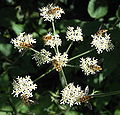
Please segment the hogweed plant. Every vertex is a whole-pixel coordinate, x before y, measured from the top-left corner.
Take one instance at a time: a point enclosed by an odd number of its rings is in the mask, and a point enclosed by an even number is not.
[[[98,60],[94,57],[85,57],[87,58],[81,57],[95,50],[97,50],[98,55],[103,52],[106,51],[110,51],[114,49],[114,45],[112,43],[110,36],[111,35],[107,33],[107,30],[98,30],[95,34],[90,36],[93,38],[93,39],[91,43],[91,49],[87,51],[77,55],[73,57],[71,57],[68,53],[70,49],[73,44],[73,42],[79,42],[78,44],[85,41],[84,40],[84,39],[81,27],[78,26],[76,27],[67,26],[66,36],[65,38],[67,43],[67,41],[71,41],[71,42],[68,47],[64,52],[60,52],[60,48],[63,47],[62,42],[61,36],[56,33],[55,22],[56,20],[61,18],[61,15],[65,14],[64,10],[58,6],[55,6],[54,4],[50,4],[45,7],[43,7],[39,9],[40,13],[40,17],[41,15],[45,21],[49,21],[52,25],[53,32],[49,32],[41,38],[44,42],[45,47],[49,47],[49,51],[44,48],[39,51],[33,48],[33,44],[35,44],[37,40],[33,39],[33,38],[31,34],[26,34],[25,32],[21,33],[20,34],[19,36],[11,40],[11,42],[18,51],[21,52],[25,50],[30,50],[34,52],[33,56],[32,54],[32,60],[33,58],[36,62],[37,66],[41,66],[42,64],[46,65],[48,63],[52,65],[50,70],[43,74],[39,77],[32,81],[29,76],[24,77],[26,78],[18,77],[16,81],[15,79],[13,82],[13,92],[14,96],[18,97],[18,94],[26,103],[33,102],[29,98],[33,96],[32,91],[36,89],[37,85],[33,83],[37,81],[41,78],[52,71],[55,71],[59,73],[59,79],[61,83],[61,85],[63,89],[60,93],[56,94],[61,98],[58,102],[63,105],[63,104],[67,104],[71,107],[75,105],[81,105],[81,103],[86,103],[88,104],[89,99],[99,96],[98,94],[94,94],[97,92],[93,92],[92,94],[88,94],[89,92],[89,87],[87,86],[84,91],[83,89],[82,91],[81,86],[77,85],[75,88],[74,83],[68,83],[63,68],[71,67],[71,61],[75,59],[78,59],[79,65],[79,69],[83,69],[82,70],[86,76],[90,75],[91,74],[93,75],[102,70],[102,67],[98,64]],[[111,92],[113,93],[101,94],[101,96],[104,96],[116,94],[120,92]],[[51,53],[53,49],[54,53]]]

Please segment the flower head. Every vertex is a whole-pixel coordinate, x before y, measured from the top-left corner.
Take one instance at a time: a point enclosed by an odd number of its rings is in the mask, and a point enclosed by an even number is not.
[[[82,34],[83,36],[82,31],[80,27],[77,27],[75,30],[74,27],[69,27],[68,26],[67,31],[66,35],[67,33],[66,38],[67,40],[78,41],[83,41],[83,39]]]
[[[62,67],[66,66],[66,65],[68,61],[68,54],[67,54],[64,52],[62,56],[61,53],[57,53],[56,55],[52,57],[52,63],[56,70],[57,71],[61,71],[62,69]]]
[[[38,66],[43,65],[41,64],[49,63],[51,60],[50,55],[51,57],[51,53],[50,52],[45,50],[46,49],[43,49],[39,52],[37,52],[34,54],[32,59],[36,59],[35,60]]]
[[[104,35],[102,34],[96,35],[98,34],[92,35],[91,35],[93,39],[93,41],[91,43],[92,48],[94,45],[97,50],[98,54],[102,53],[105,49],[107,52],[113,49],[114,47],[114,46],[111,42],[110,38],[110,34],[107,35],[107,33],[104,33]]]
[[[14,44],[14,47],[19,49],[19,53],[20,52],[25,49],[27,48],[31,48],[33,43],[36,43],[36,40],[32,38],[32,35],[30,34],[27,35],[27,33],[26,35],[24,31],[23,33],[19,33],[21,34],[17,37],[13,39],[11,39],[11,43]]]
[[[81,58],[80,61],[80,66],[82,70],[82,72],[83,70],[86,75],[95,74],[95,73],[100,71],[101,70],[103,69],[98,65],[97,66],[98,60],[93,57],[93,58],[88,57],[86,58]]]
[[[14,96],[18,97],[19,94],[21,97],[26,96],[28,98],[34,96],[32,94],[32,90],[34,90],[38,87],[37,86],[36,84],[33,84],[33,82],[30,78],[30,76],[26,76],[23,78],[24,77],[19,77],[19,76],[15,79],[17,80],[14,80],[12,84],[13,84],[13,90],[12,94],[14,94]]]
[[[54,19],[60,19],[62,13],[63,15],[64,13],[63,9],[58,6],[52,5],[54,4],[51,4],[47,5],[47,6],[40,9],[40,13],[41,11],[40,15],[43,16],[45,22],[46,21],[51,21],[49,22],[54,21]]]
[[[45,45],[51,46],[49,47],[54,48],[56,46],[61,46],[62,43],[61,39],[60,39],[58,34],[54,35],[51,35],[51,33],[46,34],[48,35],[43,36],[43,41],[44,39]]]
[[[69,83],[61,92],[62,98],[60,101],[60,104],[69,104],[70,106],[70,107],[76,104],[76,105],[80,105],[82,101],[81,101],[84,96],[88,94],[89,90],[88,92],[88,85],[85,89],[85,91],[80,89],[82,88],[81,87],[77,85],[77,87],[75,87],[73,83]]]

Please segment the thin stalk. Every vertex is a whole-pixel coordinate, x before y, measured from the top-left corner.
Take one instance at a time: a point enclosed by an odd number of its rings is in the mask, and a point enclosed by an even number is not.
[[[117,91],[116,91],[105,93],[100,93],[92,95],[92,97],[102,97],[114,95],[120,94],[120,90]]]
[[[75,68],[80,68],[80,66],[76,65],[72,65],[68,64],[65,66]]]
[[[113,25],[112,28],[112,30],[119,21],[119,19],[117,19]]]
[[[52,22],[53,34],[55,35],[56,34],[54,22],[53,20]]]
[[[52,22],[53,33],[55,36],[56,32],[54,22],[53,20]],[[56,46],[56,51],[55,49],[56,52],[54,53],[59,53],[59,50],[57,44]]]
[[[38,53],[40,52],[32,48],[29,49],[36,53]]]
[[[89,50],[85,52],[80,54],[73,57],[68,60],[69,61],[73,60],[79,57],[89,53],[93,51],[94,50],[96,49],[92,49],[90,50]]]
[[[59,53],[59,50],[57,44],[56,47],[57,53]]]
[[[54,49],[55,54],[57,52],[55,46]]]
[[[73,40],[68,47],[66,51],[67,54],[73,44]]]
[[[49,73],[55,69],[53,68],[49,70],[48,71],[37,78],[32,82],[35,82],[37,81]]]
[[[64,88],[67,84],[67,82],[63,69],[59,72],[59,75],[62,87]]]

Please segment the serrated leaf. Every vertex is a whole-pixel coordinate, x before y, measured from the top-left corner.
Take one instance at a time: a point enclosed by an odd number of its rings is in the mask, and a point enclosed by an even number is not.
[[[106,3],[106,1],[102,0],[90,0],[88,6],[88,11],[89,15],[93,18],[98,19],[105,16],[106,15],[108,11],[108,7]]]

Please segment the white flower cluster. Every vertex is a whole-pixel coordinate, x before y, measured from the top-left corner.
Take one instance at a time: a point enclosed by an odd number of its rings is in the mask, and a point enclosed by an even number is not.
[[[95,35],[97,34],[93,35],[90,35],[93,37],[93,41],[91,42],[92,46],[91,44],[92,48],[94,45],[97,50],[98,54],[102,53],[104,49],[105,50],[107,51],[107,52],[115,48],[114,47],[114,46],[111,42],[110,38],[110,34],[106,35],[108,34],[106,33],[103,35],[99,34],[101,35]]]
[[[21,34],[17,37],[13,39],[11,39],[11,43],[14,44],[14,47],[19,49],[19,53],[20,52],[25,49],[28,48],[32,47],[32,44],[37,42],[35,41],[37,40],[33,39],[31,34],[26,35],[24,31],[23,33],[19,33]]]
[[[51,4],[47,5],[47,6],[40,9],[39,9],[41,13],[40,12],[41,17],[42,15],[45,20],[43,21],[51,21],[49,22],[54,21],[54,19],[60,19],[62,13],[63,15],[64,13],[63,9],[58,6],[52,5],[54,4]]]
[[[51,53],[50,52],[45,50],[46,49],[43,49],[39,52],[37,52],[34,54],[32,59],[36,59],[35,60],[37,64],[37,66],[39,66],[43,64],[48,63],[51,61],[51,57],[50,59]]]
[[[75,87],[73,83],[70,83],[61,91],[62,99],[60,100],[60,104],[69,104],[70,106],[70,107],[76,104],[76,105],[80,105],[81,104],[80,100],[85,94],[84,90],[81,90],[81,87],[77,85],[77,87]]]
[[[51,33],[48,33],[45,37],[44,35],[45,40],[44,38],[45,44],[46,45],[47,45],[51,47],[51,48],[55,48],[53,47],[58,46],[56,47],[61,46],[62,42],[61,39],[60,39],[58,34],[54,35],[51,35]]]
[[[67,40],[78,41],[83,41],[83,37],[82,34],[83,36],[81,28],[77,26],[77,28],[75,30],[74,27],[69,27],[67,28],[67,32],[66,35],[67,33],[66,38]]]
[[[13,90],[12,94],[14,94],[14,96],[18,97],[19,93],[21,97],[25,95],[27,96],[27,98],[34,96],[32,94],[32,90],[34,90],[38,87],[37,86],[36,84],[33,84],[33,82],[30,78],[30,76],[25,76],[25,78],[17,76],[19,77],[15,79],[17,80],[14,80],[12,84],[13,84]]]
[[[93,57],[93,58],[88,57],[86,58],[81,58],[80,61],[80,66],[82,70],[82,72],[83,70],[86,75],[95,74],[95,73],[100,71],[101,70],[103,69],[98,65],[97,66],[98,60]]]
[[[60,68],[60,71],[62,67],[66,66],[66,65],[68,62],[68,54],[67,54],[64,52],[62,56],[61,53],[57,53],[56,55],[52,57],[52,61],[54,66],[56,69],[56,71],[59,71]]]

